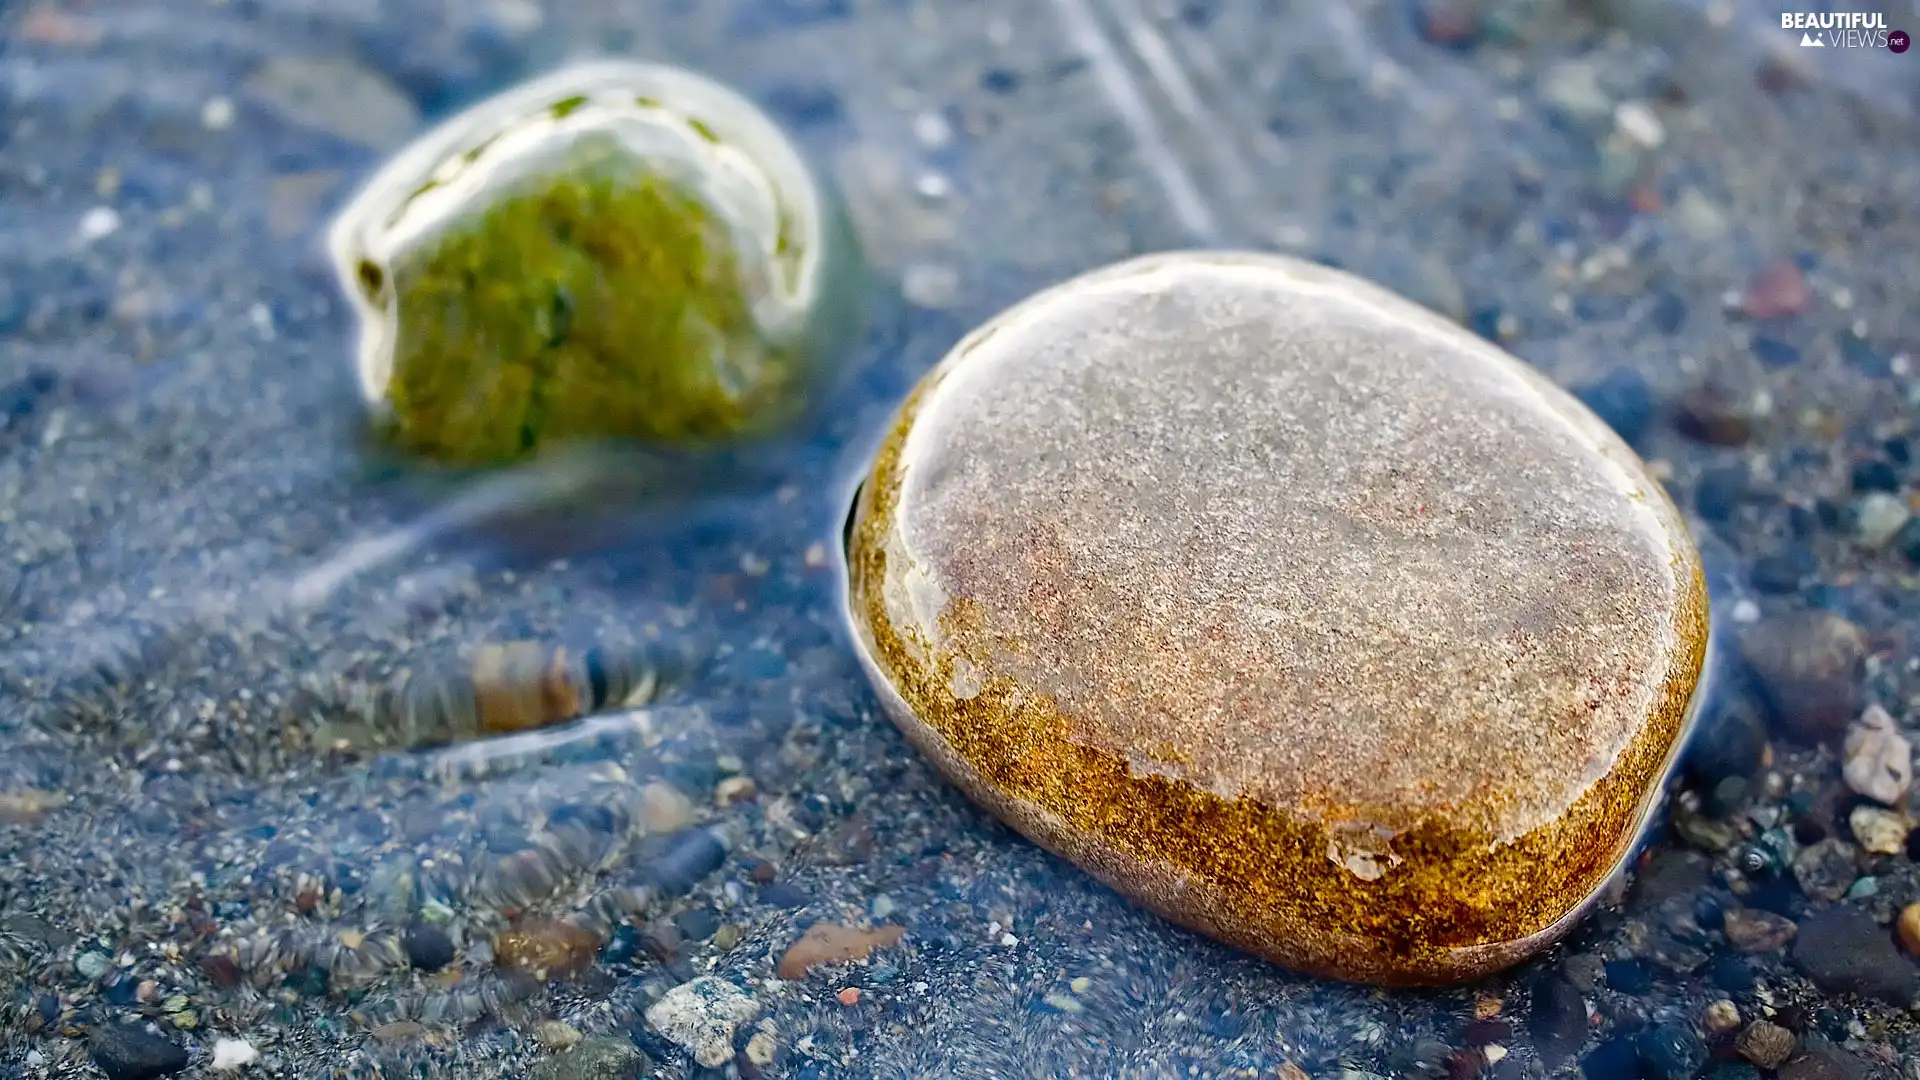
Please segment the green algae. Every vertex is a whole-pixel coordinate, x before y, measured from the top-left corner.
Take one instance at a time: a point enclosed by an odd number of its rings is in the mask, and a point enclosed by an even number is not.
[[[733,239],[725,222],[686,188],[640,164],[624,169],[582,164],[576,155],[573,168],[522,185],[391,267],[397,310],[388,435],[407,450],[448,462],[483,463],[511,460],[562,439],[624,437],[677,445],[711,442],[760,430],[790,413],[802,357],[764,337],[752,316]],[[378,267],[363,264],[360,283],[377,294],[383,284]]]

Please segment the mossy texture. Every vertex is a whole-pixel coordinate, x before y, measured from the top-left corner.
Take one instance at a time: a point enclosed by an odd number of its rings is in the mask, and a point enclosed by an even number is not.
[[[559,440],[589,437],[630,437],[679,444],[706,442],[747,432],[774,420],[795,380],[792,357],[763,338],[752,319],[728,228],[699,199],[662,176],[643,172],[625,176],[599,169],[572,172],[524,186],[393,268],[398,324],[390,397],[392,434],[403,447],[444,461],[485,462],[512,459]]]

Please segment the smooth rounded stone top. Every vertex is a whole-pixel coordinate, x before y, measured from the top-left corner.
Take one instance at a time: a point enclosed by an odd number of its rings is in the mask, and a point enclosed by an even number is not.
[[[511,458],[566,437],[626,436],[677,444],[711,442],[770,428],[792,416],[806,394],[808,366],[819,363],[845,319],[834,268],[850,260],[850,235],[793,143],[748,99],[702,76],[672,67],[623,61],[578,63],[489,98],[426,133],[385,165],[337,217],[328,241],[339,282],[359,317],[358,375],[364,396],[401,445],[437,459],[480,463]]]
[[[1390,984],[1428,984],[1470,977],[1513,963],[1563,935],[1626,858],[1679,748],[1707,647],[1707,596],[1698,556],[1678,512],[1632,451],[1576,400],[1525,364],[1410,302],[1347,274],[1276,255],[1178,253],[1125,261],[1035,295],[968,335],[914,391],[877,455],[848,527],[849,608],[858,648],[894,720],[963,790],[1026,834],[1167,917],[1310,973]]]

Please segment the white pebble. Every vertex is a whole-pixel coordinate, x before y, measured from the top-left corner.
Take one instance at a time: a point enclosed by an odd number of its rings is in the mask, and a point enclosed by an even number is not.
[[[951,142],[953,135],[952,126],[941,112],[929,110],[920,113],[914,118],[913,127],[915,136],[922,146],[931,150],[941,149]]]
[[[1757,622],[1760,616],[1760,610],[1757,604],[1751,600],[1741,599],[1735,603],[1731,614],[1734,621],[1738,623],[1747,624]]]
[[[259,1053],[250,1043],[244,1040],[221,1038],[215,1043],[211,1067],[216,1071],[233,1071],[254,1063],[259,1059]]]
[[[207,100],[203,105],[201,112],[201,121],[204,127],[213,131],[222,131],[228,129],[234,122],[236,110],[232,100],[224,96],[215,96]]]
[[[78,231],[81,242],[91,242],[105,237],[117,231],[121,225],[120,215],[111,207],[99,206],[88,210],[80,220]]]
[[[957,271],[947,266],[929,263],[916,263],[907,267],[903,275],[902,288],[905,297],[912,303],[923,308],[936,309],[947,307],[954,303],[959,291],[959,277]]]
[[[1911,515],[1903,499],[1885,492],[1871,492],[1861,497],[1857,506],[1857,534],[1862,545],[1871,549],[1883,547],[1893,539]]]
[[[1643,102],[1631,101],[1620,103],[1616,108],[1614,114],[1615,123],[1619,130],[1634,142],[1647,149],[1658,148],[1665,140],[1664,126],[1652,108]]]

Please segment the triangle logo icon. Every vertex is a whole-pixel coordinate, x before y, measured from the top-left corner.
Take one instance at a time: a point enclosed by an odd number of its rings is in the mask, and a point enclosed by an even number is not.
[[[1803,37],[1800,45],[1803,47],[1824,47],[1824,43],[1822,40],[1815,38],[1809,33],[1803,32]]]

